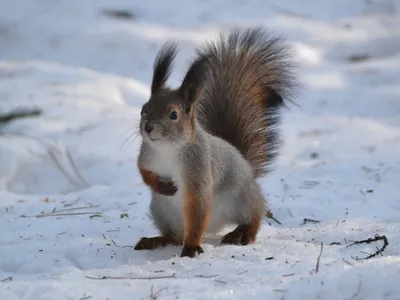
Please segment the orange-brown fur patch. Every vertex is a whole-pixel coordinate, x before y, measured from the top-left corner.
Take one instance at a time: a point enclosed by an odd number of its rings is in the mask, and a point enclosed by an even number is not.
[[[184,242],[185,246],[190,247],[195,247],[200,245],[202,238],[204,232],[206,228],[211,215],[211,209],[209,205],[210,199],[207,199],[208,203],[200,203],[200,199],[197,199],[195,195],[191,191],[187,190],[184,193],[184,229],[185,233]]]
[[[144,169],[139,166],[139,170],[143,179],[143,182],[153,188],[157,186],[158,180],[157,175],[151,171]]]
[[[259,213],[257,211],[257,214],[253,216],[252,222],[250,224],[248,228],[248,233],[250,240],[249,244],[250,243],[254,243],[256,239],[256,236],[261,224],[261,217]]]
[[[167,195],[171,196],[175,194],[177,190],[177,186],[170,180],[160,179],[154,172],[147,170],[144,169],[139,166],[139,169],[142,176],[143,180],[146,185],[150,186],[153,191],[160,194]]]
[[[265,87],[265,86],[258,84],[251,89],[251,94],[250,92],[248,96],[250,99],[254,99],[254,101],[257,105],[261,105],[264,106],[267,104],[265,103],[268,97],[267,96],[267,91]]]

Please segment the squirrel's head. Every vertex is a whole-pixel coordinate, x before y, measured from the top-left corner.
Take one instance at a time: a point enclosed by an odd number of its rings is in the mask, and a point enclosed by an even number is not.
[[[166,42],[158,53],[154,65],[150,99],[144,104],[141,111],[140,130],[143,140],[148,142],[175,143],[184,142],[193,137],[195,122],[195,107],[203,80],[205,60],[203,56],[193,62],[186,74],[179,89],[171,89],[166,86],[166,82],[171,72],[173,61],[177,53],[177,44],[174,42]]]

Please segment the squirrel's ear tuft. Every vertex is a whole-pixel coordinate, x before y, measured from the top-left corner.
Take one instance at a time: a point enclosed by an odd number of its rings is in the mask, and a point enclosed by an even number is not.
[[[201,89],[205,81],[206,77],[206,65],[207,61],[205,56],[201,56],[195,60],[192,64],[187,72],[179,89],[179,94],[184,102],[184,106],[186,113],[189,113],[193,104],[195,103],[199,95]]]
[[[160,89],[165,87],[165,84],[169,77],[172,69],[173,62],[178,51],[178,44],[174,41],[167,41],[162,47],[159,51],[156,57],[153,68],[153,76],[151,88],[151,94],[153,95]]]

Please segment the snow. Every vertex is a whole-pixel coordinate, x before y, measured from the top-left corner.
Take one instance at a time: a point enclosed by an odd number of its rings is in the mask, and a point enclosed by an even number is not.
[[[256,0],[238,1],[154,1],[150,3],[128,0],[94,0],[78,1],[17,0],[0,2],[0,109],[4,112],[20,106],[37,107],[43,110],[43,116],[14,122],[0,129],[0,299],[205,299],[400,299],[400,198],[398,186],[400,182],[400,4],[393,0],[314,1],[286,0],[278,2]],[[180,258],[180,247],[171,247],[154,251],[134,251],[132,247],[140,237],[157,234],[148,217],[149,193],[137,173],[136,162],[140,138],[134,134],[127,140],[137,127],[141,105],[147,100],[154,56],[167,37],[177,39],[181,49],[170,83],[175,86],[181,80],[194,46],[221,30],[237,25],[262,24],[285,36],[295,49],[302,67],[299,75],[305,87],[293,106],[284,112],[282,127],[283,148],[274,172],[261,181],[272,211],[282,226],[266,218],[256,244],[249,246],[219,246],[220,238],[229,228],[216,237],[206,237],[203,246],[205,253],[194,259]],[[364,257],[382,246],[381,242],[346,247],[351,241],[372,238],[376,234],[385,235],[390,243],[382,254],[367,260],[354,260],[355,256]],[[102,13],[106,9],[132,10],[134,19],[114,19]],[[91,213],[80,215],[34,217],[43,213],[81,207],[59,213]],[[57,166],[56,160],[70,175],[69,181]],[[303,224],[304,217],[322,222]],[[77,174],[68,159],[68,153],[78,169]],[[323,248],[317,273],[316,266],[322,243]]]

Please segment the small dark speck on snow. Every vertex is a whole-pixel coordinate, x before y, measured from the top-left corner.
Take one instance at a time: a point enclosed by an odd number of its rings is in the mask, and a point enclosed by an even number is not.
[[[103,10],[103,14],[109,17],[120,19],[130,20],[131,19],[133,20],[137,17],[131,12],[126,10],[110,9],[105,9],[107,10]]]
[[[355,54],[350,56],[349,55],[348,59],[350,62],[355,63],[364,61],[369,59],[371,57],[367,54]]]

